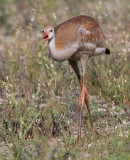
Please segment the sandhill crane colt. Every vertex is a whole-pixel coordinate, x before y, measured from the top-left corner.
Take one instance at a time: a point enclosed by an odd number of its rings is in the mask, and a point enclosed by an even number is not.
[[[48,26],[43,29],[43,43],[48,40],[48,46],[52,59],[56,61],[63,61],[68,60],[69,63],[75,72],[78,78],[81,89],[81,91],[79,97],[80,114],[79,123],[78,139],[82,138],[81,137],[81,126],[83,109],[84,101],[86,104],[89,115],[91,126],[94,131],[100,134],[95,127],[94,128],[93,121],[91,115],[88,96],[88,92],[87,88],[85,84],[85,80],[86,66],[88,62],[89,58],[93,57],[93,56],[105,54],[110,54],[110,50],[106,47],[104,34],[102,30],[95,20],[91,17],[83,15],[82,15],[70,19],[62,23],[56,27],[54,29],[52,26]],[[80,59],[82,70],[82,77],[80,74],[79,69],[77,63]]]

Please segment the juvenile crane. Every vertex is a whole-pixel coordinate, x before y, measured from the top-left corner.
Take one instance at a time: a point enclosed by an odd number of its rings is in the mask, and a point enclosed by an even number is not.
[[[48,26],[43,29],[43,43],[48,40],[48,46],[52,59],[56,61],[63,61],[68,60],[69,63],[75,72],[78,78],[81,89],[81,91],[79,97],[80,116],[79,121],[79,126],[78,137],[80,140],[81,136],[81,127],[83,108],[85,102],[86,104],[89,115],[91,126],[94,131],[98,133],[99,133],[95,127],[94,128],[93,121],[91,115],[89,103],[88,92],[87,88],[85,84],[86,65],[87,65],[89,58],[93,57],[94,56],[105,54],[110,54],[110,50],[106,47],[105,39],[106,39],[102,30],[95,20],[91,17],[83,15],[82,15],[70,19],[62,23],[56,27],[54,29],[52,26]],[[82,77],[80,74],[77,62],[79,61],[81,62],[82,72]]]

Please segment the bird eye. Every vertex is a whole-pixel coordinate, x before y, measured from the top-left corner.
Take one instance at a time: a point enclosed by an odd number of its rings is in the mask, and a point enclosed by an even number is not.
[[[51,28],[50,32],[54,31],[52,30]]]

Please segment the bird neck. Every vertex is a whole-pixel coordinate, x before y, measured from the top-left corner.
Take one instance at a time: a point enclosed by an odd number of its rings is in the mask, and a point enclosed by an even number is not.
[[[63,61],[67,60],[76,52],[78,48],[78,44],[77,43],[73,44],[70,46],[66,45],[68,46],[64,47],[65,48],[61,50],[57,50],[56,48],[55,37],[53,37],[48,43],[49,50],[51,55],[52,59],[58,61]]]

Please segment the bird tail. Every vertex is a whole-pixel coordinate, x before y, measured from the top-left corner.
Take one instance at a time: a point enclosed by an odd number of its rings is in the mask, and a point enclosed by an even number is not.
[[[108,55],[110,54],[110,50],[107,48],[101,48],[99,47],[95,49],[94,56],[105,54],[109,54]]]

